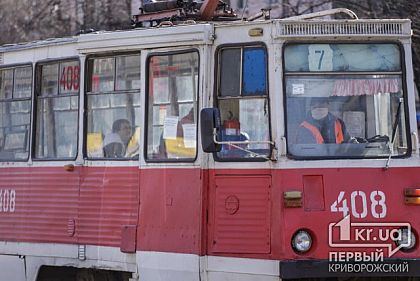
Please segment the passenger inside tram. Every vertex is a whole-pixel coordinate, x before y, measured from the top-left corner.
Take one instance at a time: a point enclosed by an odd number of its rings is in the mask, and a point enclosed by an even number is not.
[[[117,119],[113,124],[111,133],[105,136],[104,141],[104,148],[103,146],[104,154],[105,158],[117,158],[126,157],[128,153],[132,154],[134,152],[129,150],[129,142],[133,135],[132,132],[132,128],[130,122],[126,119]],[[131,147],[130,150],[134,150]],[[138,150],[138,143],[137,148]]]

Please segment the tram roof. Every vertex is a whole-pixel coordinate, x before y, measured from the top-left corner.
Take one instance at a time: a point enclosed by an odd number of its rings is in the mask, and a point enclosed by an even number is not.
[[[173,42],[185,40],[207,42],[212,40],[213,26],[222,28],[225,27],[263,25],[273,23],[275,27],[272,35],[274,38],[283,36],[287,37],[302,36],[330,36],[334,35],[341,36],[378,36],[409,37],[412,35],[410,19],[379,19],[345,20],[302,20],[280,19],[273,19],[269,20],[217,22],[182,24],[166,27],[139,28],[126,30],[108,31],[98,31],[69,37],[55,38],[12,44],[7,44],[0,46],[0,53],[35,48],[64,45],[75,43],[79,45],[78,49],[83,49],[91,43],[107,40],[106,48],[113,48],[112,39],[116,45],[118,40],[130,38],[134,39],[137,38],[134,43],[142,43],[139,39],[150,38],[142,44],[156,44],[166,42],[171,42],[173,37]],[[190,36],[193,34],[200,34],[203,36]],[[152,36],[156,40],[150,40]]]

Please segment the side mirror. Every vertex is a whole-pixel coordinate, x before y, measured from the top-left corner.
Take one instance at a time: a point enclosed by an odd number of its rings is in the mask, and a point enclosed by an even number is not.
[[[219,109],[215,108],[203,108],[200,113],[201,137],[202,147],[204,152],[210,153],[219,152],[221,149],[221,145],[214,142],[214,132],[219,133],[221,125],[221,120],[220,113]]]

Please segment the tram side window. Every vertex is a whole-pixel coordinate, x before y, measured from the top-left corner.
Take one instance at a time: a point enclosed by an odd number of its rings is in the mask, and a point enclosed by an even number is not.
[[[266,49],[261,46],[245,46],[243,47],[228,47],[220,49],[218,53],[218,80],[217,105],[221,113],[222,125],[221,137],[223,141],[237,141],[266,142],[270,141],[269,123],[268,85],[267,80],[267,56]],[[223,144],[221,151],[217,155],[217,159],[238,159],[242,160],[251,159],[270,156],[270,145],[266,143],[253,143],[249,144]]]
[[[87,100],[87,128],[86,147],[87,157],[91,159],[131,159],[139,156],[140,119],[140,54],[127,54],[122,55],[89,58],[87,72],[88,77]]]
[[[77,156],[79,92],[80,84],[80,65],[78,60],[69,60],[57,62],[39,64],[36,69],[37,80],[36,117],[35,151],[34,156],[35,159],[73,159]]]
[[[197,103],[199,68],[199,54],[195,51],[189,52],[149,56],[148,65],[148,105],[147,152],[146,159],[154,161],[190,161],[195,159],[197,151]]]
[[[317,158],[373,158],[405,155],[409,153],[409,140],[406,119],[406,98],[403,90],[401,58],[399,45],[394,44],[293,44],[285,46],[285,68],[288,153],[291,157],[304,159]]]
[[[28,159],[29,155],[29,134],[31,110],[32,76],[32,66],[20,66],[22,67],[6,68],[0,69],[0,161],[23,161]]]

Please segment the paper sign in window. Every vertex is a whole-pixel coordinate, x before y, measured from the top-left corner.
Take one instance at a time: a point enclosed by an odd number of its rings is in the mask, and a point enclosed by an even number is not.
[[[292,94],[295,95],[303,95],[305,92],[305,85],[303,84],[293,84],[292,87]]]
[[[176,139],[177,137],[177,133],[178,117],[171,116],[167,116],[164,121],[163,139],[167,140],[168,139]]]
[[[323,44],[313,44],[308,47],[309,55],[308,54],[309,70],[312,71],[332,71],[333,69],[333,51],[330,47],[329,45]]]
[[[194,124],[184,124],[183,126],[182,124],[183,129],[184,141],[184,146],[187,148],[195,148],[196,146],[196,125]]]

